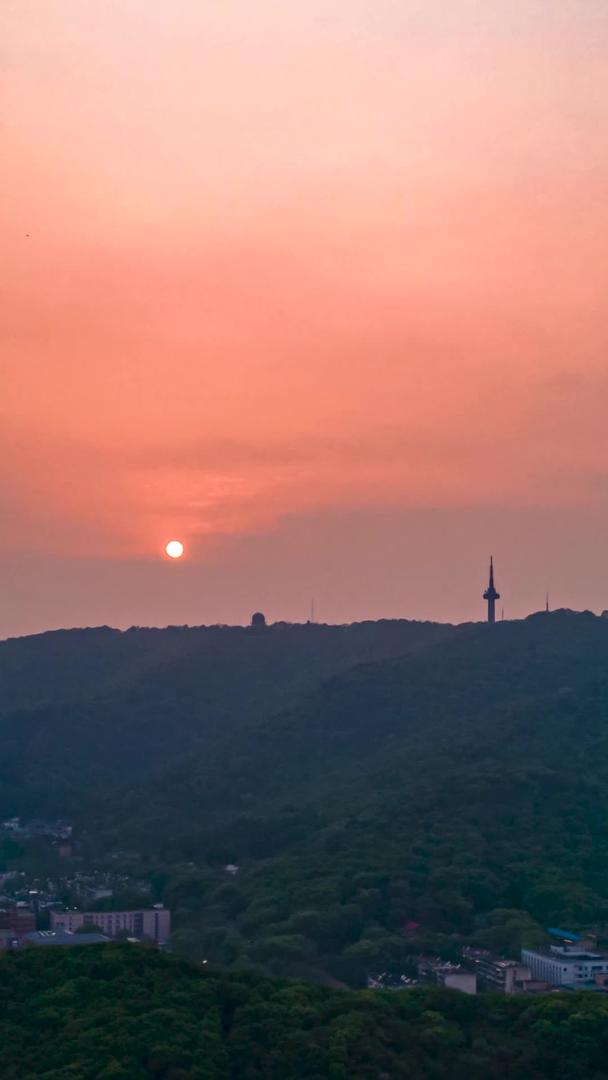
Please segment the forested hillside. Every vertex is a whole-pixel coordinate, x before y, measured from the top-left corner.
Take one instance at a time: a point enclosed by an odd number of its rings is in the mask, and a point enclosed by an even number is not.
[[[205,973],[191,965],[140,947],[112,945],[50,950],[32,950],[0,959],[0,1074],[4,1080],[250,1080],[501,1080],[604,1080],[608,1075],[608,1000],[601,995],[583,994],[474,998],[453,991],[413,990],[398,993],[338,992],[310,984],[264,980],[250,974]]]
[[[558,613],[511,624],[478,627],[407,657],[360,666],[332,679],[299,706],[246,727],[235,742],[229,737],[106,805],[89,830],[91,852],[120,848],[166,871],[165,898],[176,911],[185,946],[221,963],[252,962],[276,973],[326,973],[355,984],[376,967],[407,965],[409,955],[426,947],[454,955],[465,940],[515,954],[523,942],[542,941],[543,927],[552,923],[608,931],[608,622],[587,614]],[[238,877],[227,881],[223,865],[238,864]]]
[[[248,631],[133,631],[133,636],[184,635],[183,652],[162,663],[145,646],[137,654],[137,674],[127,674],[136,651],[125,634],[127,660],[112,668],[113,688],[93,674],[81,683],[81,699],[5,715],[1,757],[6,809],[31,803],[71,814],[75,824],[79,866],[117,869],[153,883],[154,895],[174,910],[174,948],[220,965],[246,965],[272,973],[361,985],[368,973],[389,968],[405,970],[422,950],[456,957],[466,942],[516,956],[521,944],[542,941],[547,924],[586,929],[608,939],[608,619],[561,611],[512,623],[443,628],[429,624],[381,623],[344,628],[278,627],[258,635]]]
[[[318,625],[277,625],[259,633],[237,627],[172,627],[162,630],[134,628],[124,633],[108,628],[56,632],[0,642],[0,817],[15,813],[76,814],[96,789],[131,783],[224,731],[235,734],[247,722],[265,719],[332,675],[362,661],[397,656],[452,635],[453,627],[396,620],[334,627]]]

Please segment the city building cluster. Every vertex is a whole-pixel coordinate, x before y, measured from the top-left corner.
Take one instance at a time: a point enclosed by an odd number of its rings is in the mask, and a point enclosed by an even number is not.
[[[12,837],[17,843],[45,841],[58,857],[52,880],[45,875],[32,877],[22,870],[11,869],[0,872],[0,951],[31,946],[78,945],[109,941],[116,937],[153,943],[162,948],[168,941],[171,931],[171,912],[161,904],[152,904],[149,883],[117,871],[76,868],[82,865],[82,860],[72,858],[74,846],[72,825],[64,821],[36,819],[26,822],[15,816],[0,823],[0,837]],[[120,905],[120,897],[139,899],[138,906]],[[113,910],[96,910],[100,905]]]
[[[33,905],[22,900],[0,906],[0,951],[23,948],[28,946],[79,945],[106,942],[118,937],[134,941],[149,941],[161,948],[168,942],[171,930],[171,912],[161,904],[156,904],[150,909],[112,911],[80,911],[76,909],[52,910],[48,913],[49,928],[40,928],[39,921],[46,921],[37,916]]]
[[[520,961],[498,956],[485,949],[467,947],[463,949],[462,962],[456,963],[437,957],[419,957],[416,962],[417,978],[387,971],[367,978],[368,989],[401,990],[422,984],[428,984],[455,989],[471,995],[483,991],[505,994],[563,992],[582,990],[608,993],[608,955],[598,951],[594,937],[556,928],[549,928],[547,932],[550,940],[546,948],[523,948]]]
[[[550,942],[546,948],[522,948],[520,962],[496,957],[484,950],[466,949],[465,953],[467,960],[472,964],[482,988],[504,993],[588,990],[608,993],[608,956],[597,950],[595,938],[559,928],[548,928]]]

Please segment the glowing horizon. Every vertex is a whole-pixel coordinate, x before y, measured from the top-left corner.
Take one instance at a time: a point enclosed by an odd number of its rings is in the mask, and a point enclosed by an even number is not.
[[[5,255],[3,358],[3,562],[13,606],[0,632],[115,612],[115,620],[137,621],[149,567],[172,535],[188,544],[188,572],[222,581],[224,601],[209,601],[217,614],[239,611],[247,572],[255,573],[290,615],[309,601],[290,593],[295,561],[305,594],[323,577],[323,551],[342,550],[344,572],[332,581],[328,605],[337,618],[371,612],[388,601],[401,520],[412,522],[406,562],[426,567],[430,612],[441,605],[442,548],[427,562],[432,515],[448,523],[481,575],[504,512],[510,511],[524,538],[502,556],[514,566],[536,566],[535,547],[555,540],[525,523],[576,519],[581,537],[552,567],[567,595],[588,603],[591,575],[601,572],[608,442],[605,296],[608,157],[606,123],[608,8],[598,0],[515,0],[514,4],[399,0],[313,0],[302,6],[271,0],[186,1],[175,8],[156,0],[24,1],[5,14],[3,247]],[[57,594],[53,566],[104,565],[114,586],[102,594],[65,583]],[[159,588],[155,620],[179,616],[190,602]],[[25,613],[27,591],[10,592],[26,565],[43,608]],[[456,595],[443,610],[466,617],[472,610]],[[423,595],[411,581],[413,609],[422,611]],[[358,606],[349,606],[353,581],[360,583]],[[566,565],[584,551],[585,568]],[[352,522],[367,542],[353,542]],[[301,551],[298,533],[314,537]]]

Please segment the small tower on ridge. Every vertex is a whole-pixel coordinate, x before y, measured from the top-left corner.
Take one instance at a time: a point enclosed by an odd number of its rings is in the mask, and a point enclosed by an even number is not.
[[[495,623],[495,601],[500,598],[500,594],[497,591],[494,584],[494,577],[493,560],[491,556],[490,562],[489,577],[489,584],[483,595],[484,600],[486,600],[488,604],[488,611],[487,620],[490,625]]]

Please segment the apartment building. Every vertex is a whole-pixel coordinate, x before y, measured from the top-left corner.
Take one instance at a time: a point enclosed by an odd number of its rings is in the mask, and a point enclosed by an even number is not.
[[[109,937],[113,937],[124,931],[134,937],[144,937],[152,939],[158,944],[164,944],[170,936],[171,924],[171,912],[160,903],[149,909],[118,911],[89,911],[67,910],[50,912],[50,929],[54,931],[63,931],[74,932],[87,925],[96,928]]]

